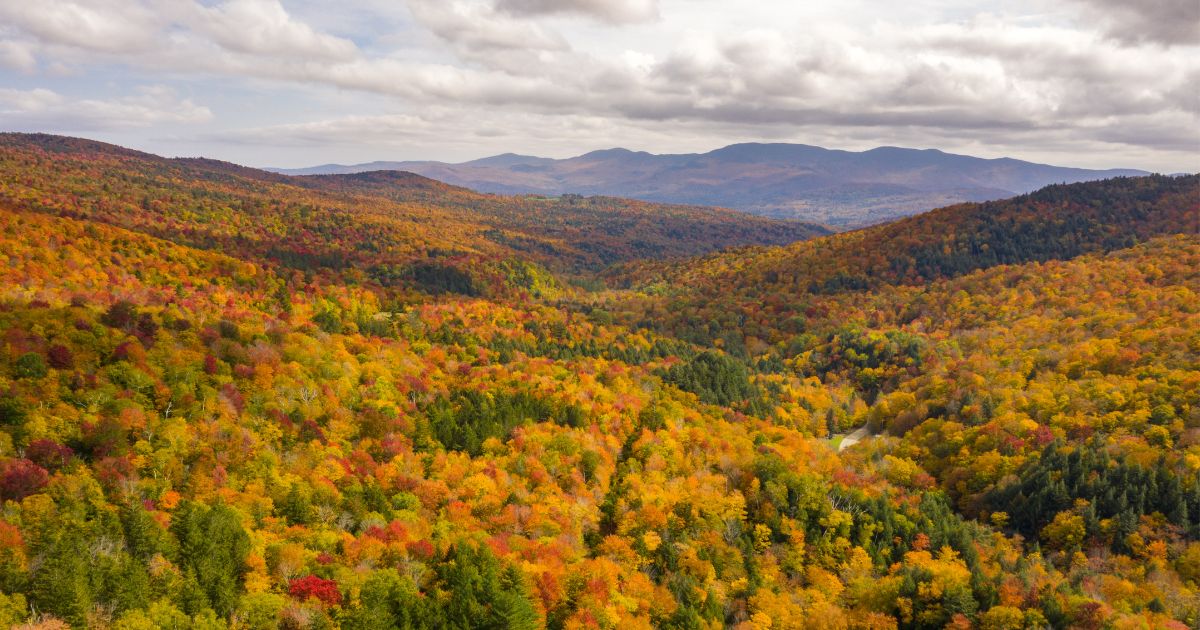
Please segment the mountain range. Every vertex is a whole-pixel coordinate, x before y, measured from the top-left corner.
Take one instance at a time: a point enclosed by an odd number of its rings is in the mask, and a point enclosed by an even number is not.
[[[722,206],[775,218],[803,219],[846,229],[873,224],[959,202],[993,200],[1026,193],[1054,183],[1069,183],[1148,173],[1132,169],[1095,170],[1054,166],[1007,158],[989,159],[947,153],[937,150],[882,147],[860,152],[828,149],[810,145],[742,143],[701,154],[656,154],[619,148],[596,151],[563,160],[509,153],[461,163],[429,161],[373,162],[354,165],[329,164],[299,169],[266,169],[290,175],[341,174],[380,170],[402,170],[483,192],[498,193],[610,195],[660,202]]]
[[[390,285],[415,271],[439,283],[465,268],[474,273],[496,261],[528,260],[560,272],[580,272],[638,259],[688,257],[736,246],[779,245],[829,233],[819,225],[754,217],[722,208],[662,204],[597,196],[552,198],[482,194],[406,172],[382,171],[354,174],[292,177],[205,158],[166,158],[96,141],[43,134],[0,133],[0,209],[7,204],[23,206],[33,199],[42,211],[118,225],[192,246],[243,252],[304,269],[358,269]],[[466,292],[474,293],[489,282],[478,278]]]
[[[1054,186],[1005,200],[958,204],[839,234],[721,208],[591,197],[484,194],[399,171],[292,177],[203,158],[170,159],[75,137],[0,134],[0,628],[227,629],[538,628],[1193,628],[1200,607],[1200,175],[1129,177]]]

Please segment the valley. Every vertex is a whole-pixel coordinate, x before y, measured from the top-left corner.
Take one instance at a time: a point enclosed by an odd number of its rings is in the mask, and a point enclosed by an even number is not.
[[[1200,176],[1141,176],[1052,185],[1001,200],[962,203],[850,232],[706,207],[592,196],[488,194],[396,171],[290,176],[210,160],[164,158],[94,141],[39,134],[2,134],[0,152],[0,625],[115,628],[1190,628],[1200,621]]]

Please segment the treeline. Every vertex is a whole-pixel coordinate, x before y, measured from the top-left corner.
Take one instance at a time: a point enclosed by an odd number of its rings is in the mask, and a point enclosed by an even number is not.
[[[1005,264],[1068,259],[1085,253],[1125,248],[1158,235],[1200,232],[1200,176],[1154,175],[1050,186],[1033,193],[1005,200],[949,206],[887,224],[782,248],[754,249],[711,256],[693,265],[645,263],[627,268],[611,277],[614,283],[648,285],[657,281],[722,302],[735,296],[743,300],[757,296],[778,295],[798,298],[806,294],[825,294],[864,290],[894,284],[920,284]]]
[[[1027,464],[1011,484],[998,487],[988,497],[989,508],[1006,515],[1003,521],[1032,539],[1045,532],[1050,543],[1060,548],[1081,548],[1090,539],[1103,541],[1117,553],[1131,553],[1133,546],[1146,544],[1138,532],[1143,518],[1155,515],[1178,529],[1178,534],[1200,540],[1200,480],[1193,475],[1182,474],[1162,456],[1153,465],[1145,466],[1119,454],[1114,457],[1102,440],[1093,440],[1072,447],[1056,442],[1048,445],[1039,457]]]

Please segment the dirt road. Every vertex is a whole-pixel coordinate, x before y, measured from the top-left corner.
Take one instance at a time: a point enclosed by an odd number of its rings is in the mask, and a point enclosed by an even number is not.
[[[837,447],[839,452],[857,443],[870,435],[867,425],[863,425],[843,438]]]

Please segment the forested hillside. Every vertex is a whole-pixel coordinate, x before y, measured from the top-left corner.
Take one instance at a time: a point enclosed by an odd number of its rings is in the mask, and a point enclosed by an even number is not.
[[[292,178],[220,162],[198,159],[168,159],[91,141],[47,135],[0,134],[0,199],[21,208],[118,225],[186,245],[274,261],[293,268],[335,275],[347,281],[373,281],[388,287],[412,286],[472,294],[501,292],[506,285],[521,285],[530,264],[562,271],[594,270],[616,261],[694,255],[735,245],[780,244],[829,232],[814,225],[763,219],[711,208],[672,206],[598,198],[543,198],[482,195],[409,174],[388,172],[339,177]]]
[[[697,254],[734,245],[757,244],[781,244],[829,234],[830,230],[811,223],[762,220],[755,216],[708,207],[660,204],[608,197],[587,197],[569,194],[555,197],[490,195],[477,193],[399,171],[378,171],[356,174],[295,177],[293,183],[318,190],[373,195],[404,203],[424,203],[458,211],[492,228],[484,236],[522,252],[522,239],[549,238],[569,244],[583,252],[582,264],[591,265],[649,258],[655,259]]]
[[[908,222],[782,248],[738,250],[669,265],[644,261],[606,273],[634,288],[599,291],[601,264],[648,255],[627,234],[644,234],[672,254],[777,238],[778,222],[733,227],[722,213],[602,199],[514,199],[485,196],[400,174],[290,179],[220,163],[168,160],[65,138],[0,137],[0,560],[0,625],[45,628],[1039,628],[1188,628],[1200,623],[1200,234],[1195,233],[1197,178],[1147,178],[1052,189],[999,205],[954,207]],[[861,425],[879,434],[839,452],[838,437]],[[510,244],[490,231],[531,239]]]
[[[1176,233],[1200,233],[1200,175],[1119,178],[1089,183],[1051,186],[1030,194],[1001,201],[951,206],[884,225],[786,247],[712,256],[702,262],[680,265],[637,262],[610,274],[616,284],[648,284],[660,279],[675,287],[694,287],[713,295],[726,295],[732,290],[752,299],[773,293],[794,296],[869,289],[889,284],[915,285],[997,265],[1070,258],[1084,253],[1120,249],[1156,235]]]

